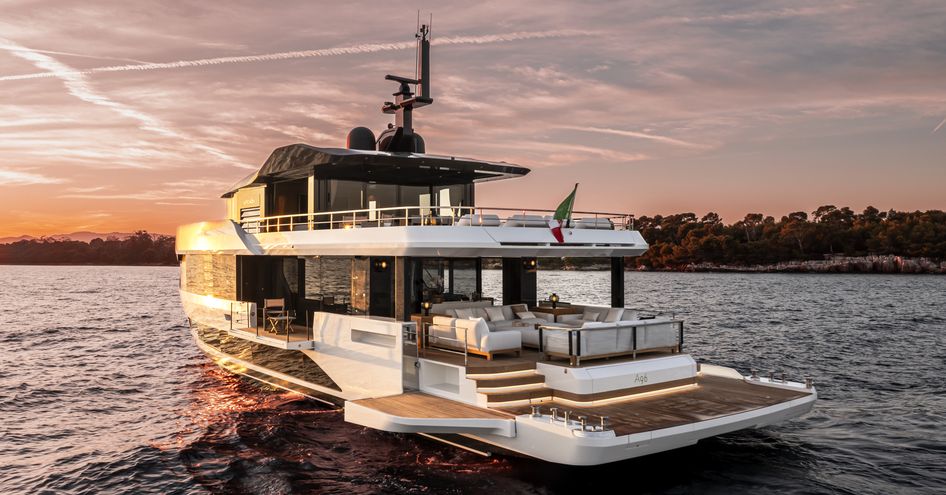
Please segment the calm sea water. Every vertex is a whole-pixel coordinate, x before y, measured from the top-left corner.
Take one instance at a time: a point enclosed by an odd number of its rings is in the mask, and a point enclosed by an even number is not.
[[[740,369],[780,370],[793,377],[814,376],[821,398],[811,415],[778,426],[726,435],[689,448],[622,463],[590,468],[569,468],[513,457],[482,458],[412,436],[381,433],[344,423],[342,412],[226,374],[201,354],[191,340],[178,301],[176,268],[102,267],[0,267],[0,493],[515,493],[566,493],[624,486],[630,491],[660,493],[944,493],[946,481],[946,277],[925,276],[632,273],[627,276],[627,305],[674,310],[687,319],[687,347],[699,359]],[[541,272],[540,286],[553,288],[564,300],[606,302],[607,272]],[[485,276],[486,292],[497,292],[498,272]]]

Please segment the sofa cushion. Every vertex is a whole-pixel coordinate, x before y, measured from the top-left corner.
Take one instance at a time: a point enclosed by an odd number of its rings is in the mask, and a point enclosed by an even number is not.
[[[624,312],[624,308],[610,308],[604,318],[603,322],[616,322],[620,321],[622,316]]]
[[[502,307],[488,307],[484,309],[488,317],[489,321],[496,322],[500,321],[507,320]]]
[[[513,304],[508,306],[510,309],[514,314],[519,312],[528,311],[529,309],[527,305],[525,304]]]
[[[520,333],[516,331],[503,331],[499,332],[491,332],[479,337],[478,347],[481,351],[488,352],[494,352],[504,350],[516,350],[521,349],[521,341],[522,337]]]
[[[457,310],[455,309],[445,309],[444,311],[443,309],[443,314],[455,318],[457,317]]]
[[[481,318],[488,321],[489,319],[488,315],[485,310],[484,308],[480,307],[476,308],[473,308],[473,318]]]
[[[454,326],[455,322],[455,318],[450,317],[446,316],[434,316],[432,319],[432,325],[449,326]]]
[[[514,329],[520,333],[521,337],[521,344],[527,344],[533,347],[539,347],[539,332],[535,328],[531,327],[518,327]]]
[[[428,329],[428,335],[433,338],[434,342],[444,345],[456,345],[453,341],[456,337],[455,325],[457,320],[453,318],[444,316],[434,316],[432,320],[432,324]],[[438,338],[450,339],[443,342],[439,342]]]
[[[524,311],[516,313],[516,316],[520,319],[535,319],[536,317],[533,312],[527,311]]]
[[[473,308],[458,308],[454,310],[457,318],[467,319],[474,317]]]
[[[480,339],[489,332],[486,322],[480,318],[475,318],[464,320],[460,319],[456,320],[456,339],[461,342],[466,341],[468,345],[478,347]]]
[[[515,328],[519,324],[519,320],[501,320],[497,321],[492,321],[487,323],[491,331],[503,331]]]
[[[594,322],[598,321],[600,316],[601,316],[599,311],[595,309],[591,308],[585,308],[582,315],[581,319],[586,322]]]
[[[633,310],[625,310],[621,318],[621,321],[629,321],[638,320],[639,315],[637,311]]]

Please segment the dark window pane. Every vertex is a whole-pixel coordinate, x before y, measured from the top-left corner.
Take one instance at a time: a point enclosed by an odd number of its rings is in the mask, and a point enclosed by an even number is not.
[[[360,182],[335,180],[329,181],[329,211],[339,211],[356,210],[365,208],[363,201],[364,191],[364,183]]]

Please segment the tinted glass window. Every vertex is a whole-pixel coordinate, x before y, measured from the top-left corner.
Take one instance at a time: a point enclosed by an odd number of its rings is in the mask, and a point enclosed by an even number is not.
[[[364,183],[360,182],[349,181],[331,180],[329,183],[329,211],[337,211],[356,210],[365,208],[364,203]]]

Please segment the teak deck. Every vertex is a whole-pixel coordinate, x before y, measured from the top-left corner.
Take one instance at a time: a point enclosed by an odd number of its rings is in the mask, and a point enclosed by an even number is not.
[[[355,400],[356,404],[367,407],[395,416],[413,418],[472,418],[495,419],[513,419],[512,414],[494,410],[481,408],[450,400],[418,392],[409,392],[400,395],[378,398]]]
[[[232,330],[245,333],[252,335],[285,341],[287,336],[285,330],[278,333],[270,331],[267,322],[267,326],[262,325],[257,329],[256,327],[236,328]],[[308,330],[303,326],[293,324],[290,325],[289,342],[300,342],[310,340]],[[284,329],[280,325],[280,330]]]
[[[639,398],[613,404],[582,407],[561,404],[554,401],[542,403],[543,413],[548,414],[548,407],[558,407],[560,416],[564,411],[571,411],[574,417],[578,415],[587,416],[589,424],[598,424],[600,415],[608,417],[608,423],[618,436],[672,427],[754,410],[806,396],[809,393],[751,384],[742,380],[704,375],[698,379],[695,387],[659,395]],[[528,406],[498,408],[514,415],[529,414],[532,409]]]
[[[696,386],[659,395],[632,399],[612,404],[583,407],[567,405],[553,401],[541,403],[542,414],[549,414],[549,407],[558,407],[560,416],[567,410],[573,417],[586,416],[589,424],[598,424],[600,415],[608,417],[609,427],[619,436],[672,427],[750,411],[807,396],[807,392],[789,390],[747,383],[742,380],[709,376],[699,377]],[[486,409],[418,392],[409,392],[401,395],[353,401],[358,404],[393,416],[413,418],[460,418],[511,419],[515,416],[532,413],[530,406],[495,408]]]

